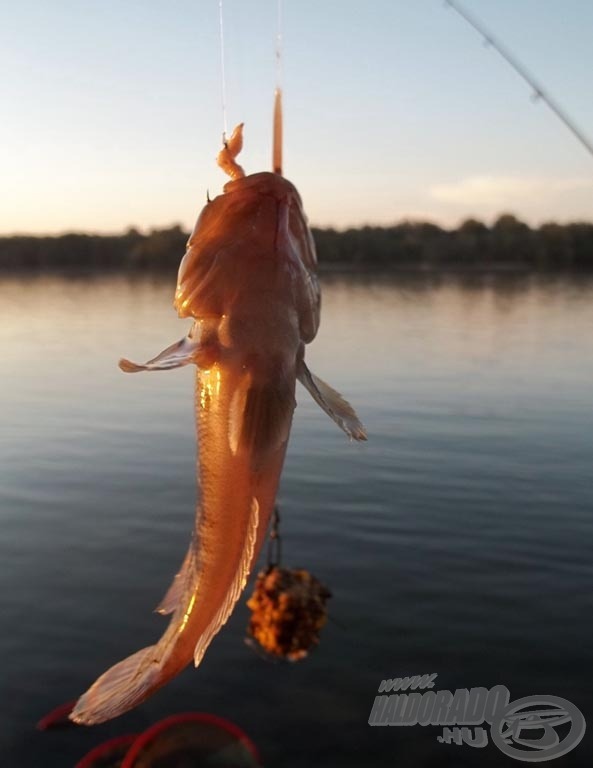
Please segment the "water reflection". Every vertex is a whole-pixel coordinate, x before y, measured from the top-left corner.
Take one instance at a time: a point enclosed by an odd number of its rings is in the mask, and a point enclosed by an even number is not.
[[[386,761],[417,765],[498,765],[494,750],[448,752],[424,729],[370,729],[366,721],[381,678],[437,671],[441,687],[506,684],[514,696],[543,693],[569,698],[586,713],[592,704],[584,670],[591,667],[593,503],[590,470],[593,447],[593,285],[590,280],[535,277],[351,276],[325,278],[321,332],[307,353],[310,367],[349,397],[366,423],[370,438],[365,446],[352,446],[301,391],[281,492],[287,564],[307,567],[332,588],[334,616],[316,653],[301,667],[267,667],[242,645],[247,614],[243,606],[215,642],[199,672],[188,671],[138,711],[103,729],[104,736],[136,730],[174,710],[203,709],[231,718],[253,735],[269,764],[386,765]],[[17,765],[67,766],[97,741],[89,732],[36,735],[31,728],[40,714],[83,690],[101,669],[159,636],[162,619],[151,614],[185,549],[194,503],[193,379],[191,370],[126,378],[116,367],[120,355],[144,360],[182,334],[187,325],[172,310],[173,284],[157,280],[10,277],[0,280],[0,341],[2,352],[0,471],[0,577],[6,630],[0,638],[6,707],[1,749]]]

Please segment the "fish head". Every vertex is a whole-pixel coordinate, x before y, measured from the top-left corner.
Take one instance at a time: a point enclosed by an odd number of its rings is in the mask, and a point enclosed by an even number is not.
[[[200,319],[235,315],[268,326],[283,316],[296,315],[300,341],[307,343],[315,337],[319,323],[320,293],[317,278],[317,261],[314,242],[297,188],[289,181],[276,173],[262,172],[234,179],[225,185],[223,193],[206,204],[197,221],[179,269],[174,305],[180,316]]]

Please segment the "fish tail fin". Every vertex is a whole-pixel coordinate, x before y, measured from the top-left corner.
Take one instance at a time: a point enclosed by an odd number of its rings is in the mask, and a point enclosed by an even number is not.
[[[181,569],[177,575],[158,609],[163,614],[174,613],[168,628],[156,644],[140,650],[119,662],[103,673],[78,700],[69,716],[76,724],[93,725],[110,720],[137,706],[163,685],[191,660],[191,653],[185,658],[181,657],[177,667],[166,664],[166,654],[171,638],[177,634],[180,622],[193,605],[197,586],[197,551],[195,535],[191,541]]]
[[[156,646],[151,646],[138,651],[110,668],[79,698],[69,717],[73,722],[83,725],[95,725],[114,718],[137,706],[165,682],[158,673],[160,668],[155,657]]]
[[[257,499],[253,498],[247,527],[245,544],[235,575],[223,601],[214,617],[199,639],[194,650],[194,662],[196,667],[200,664],[208,647],[212,640],[229,618],[247,582],[254,560],[257,555],[256,546],[258,537],[259,519],[259,506]]]

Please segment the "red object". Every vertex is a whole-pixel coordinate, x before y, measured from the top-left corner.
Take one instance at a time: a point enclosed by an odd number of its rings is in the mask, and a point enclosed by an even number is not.
[[[124,758],[130,747],[137,738],[138,734],[128,734],[130,735],[121,736],[114,738],[100,744],[88,753],[76,764],[74,768],[95,768],[113,766],[119,766]]]
[[[38,721],[36,725],[37,729],[42,731],[50,729],[64,728],[74,726],[74,723],[68,719],[68,717],[75,705],[77,700],[73,700],[59,706],[50,712]]]
[[[208,713],[189,712],[171,716],[158,722],[143,733],[134,741],[120,768],[136,768],[137,762],[162,735],[167,731],[177,726],[193,723],[205,726],[210,726],[214,729],[220,729],[230,736],[232,741],[241,743],[248,753],[252,757],[260,764],[261,760],[258,749],[248,736],[235,724],[218,716]],[[75,768],[83,768],[82,765]]]

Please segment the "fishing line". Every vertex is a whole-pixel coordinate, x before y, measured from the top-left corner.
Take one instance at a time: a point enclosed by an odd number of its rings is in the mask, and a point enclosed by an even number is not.
[[[223,143],[226,143],[227,129],[227,107],[226,103],[227,99],[226,88],[225,61],[224,35],[223,12],[223,0],[219,0],[219,25],[220,47],[220,61],[221,83],[221,96],[222,108],[223,130]]]
[[[276,43],[275,53],[276,69],[276,89],[281,91],[282,85],[282,47],[283,43],[282,34],[282,0],[277,0],[277,20]]]
[[[548,107],[573,134],[593,157],[593,145],[562,108],[558,104],[543,88],[516,57],[498,41],[482,23],[478,21],[454,0],[444,0],[446,6],[451,8],[455,11],[475,30],[482,36],[486,45],[492,47],[532,89],[532,101],[542,100]]]

